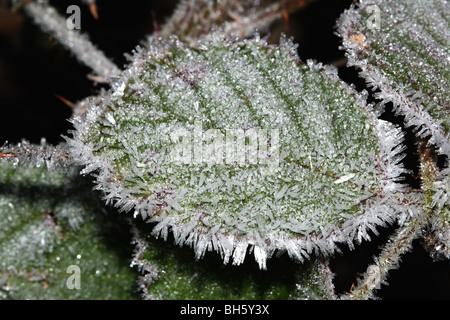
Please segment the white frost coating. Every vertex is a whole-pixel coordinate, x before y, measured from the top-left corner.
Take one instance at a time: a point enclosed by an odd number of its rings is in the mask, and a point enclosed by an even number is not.
[[[116,76],[120,73],[120,69],[89,41],[86,35],[84,35],[75,30],[67,28],[65,19],[59,15],[57,11],[46,3],[48,1],[31,1],[24,6],[25,12],[34,19],[35,23],[41,26],[46,31],[53,35],[62,44],[69,50],[73,52],[76,57],[83,63],[89,67],[99,76],[105,78]]]
[[[254,248],[254,254],[256,262],[257,262],[261,269],[266,269],[266,262],[268,253],[266,248],[256,245]],[[237,264],[236,262],[235,264]]]
[[[157,223],[152,234],[167,239],[169,232],[173,233],[176,244],[193,246],[196,258],[202,258],[206,251],[214,250],[220,253],[225,262],[243,263],[248,247],[252,250],[258,264],[262,269],[275,250],[285,251],[296,260],[302,261],[314,252],[330,255],[338,249],[335,244],[366,240],[377,226],[393,222],[398,212],[396,192],[403,187],[397,182],[404,170],[400,164],[403,138],[398,128],[377,119],[365,102],[365,93],[360,94],[339,80],[336,69],[309,61],[307,65],[299,63],[296,48],[290,40],[284,39],[280,48],[265,45],[262,40],[229,40],[217,33],[212,42],[203,42],[195,51],[178,42],[150,38],[148,49],[137,48],[131,64],[112,85],[111,95],[105,94],[101,104],[92,102],[85,115],[71,119],[76,129],[68,142],[73,160],[85,167],[83,174],[95,173],[98,189],[105,193],[105,200],[125,211],[139,212],[144,220]],[[279,129],[282,159],[274,174],[262,174],[263,168],[256,166],[217,167],[209,165],[175,166],[168,161],[168,151],[161,146],[171,145],[171,130],[181,128],[202,134],[196,123],[201,123],[204,130],[213,124],[218,128],[238,127],[243,129],[274,127]],[[135,98],[146,97],[142,102],[122,104],[129,94],[124,88],[132,90]],[[337,94],[334,105],[319,100],[324,94]],[[112,159],[128,159],[119,175]],[[160,93],[154,93],[159,86],[165,89]],[[151,79],[151,86],[141,79]],[[339,223],[326,222],[339,218]],[[176,47],[179,51],[166,51]],[[346,160],[354,156],[356,161]]]
[[[437,206],[441,211],[445,206],[450,206],[450,168],[447,163],[447,167],[442,170],[439,174],[438,178],[434,184],[433,206]]]
[[[239,265],[239,264],[243,263],[243,262],[245,258],[248,245],[246,242],[240,242],[236,247],[234,250],[233,257],[233,264]]]
[[[374,291],[380,288],[381,284],[387,284],[386,279],[390,270],[398,268],[401,256],[412,248],[412,241],[420,236],[424,227],[427,225],[427,219],[423,214],[412,216],[409,221],[396,230],[387,243],[383,247],[379,256],[375,258],[374,264],[370,265],[364,275],[359,279],[355,288],[349,293],[341,297],[341,299],[348,299],[365,300],[374,297]]]

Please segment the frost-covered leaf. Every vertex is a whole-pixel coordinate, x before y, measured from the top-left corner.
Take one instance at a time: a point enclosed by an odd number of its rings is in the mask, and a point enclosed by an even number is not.
[[[152,234],[166,238],[171,230],[177,244],[193,245],[198,259],[208,250],[219,251],[225,262],[242,263],[248,249],[252,249],[260,268],[265,268],[267,259],[276,250],[286,250],[290,256],[301,261],[315,250],[325,254],[333,253],[337,242],[351,243],[368,237],[368,231],[381,224],[392,221],[395,215],[396,192],[400,187],[397,181],[404,169],[399,165],[402,135],[399,130],[388,123],[377,119],[365,102],[365,98],[339,80],[335,69],[312,62],[301,63],[291,42],[282,37],[280,46],[271,46],[259,38],[248,40],[231,40],[216,32],[210,41],[203,41],[198,47],[190,47],[174,39],[169,41],[150,38],[146,49],[138,48],[130,65],[114,83],[111,92],[100,101],[93,102],[85,115],[73,118],[75,130],[69,142],[72,158],[85,167],[83,173],[96,172],[97,188],[103,191],[107,202],[113,202],[124,211],[132,211],[147,221],[158,222]]]
[[[202,260],[195,261],[189,248],[179,248],[168,242],[164,242],[159,239],[142,235],[148,234],[148,226],[138,226],[133,228],[134,240],[136,247],[132,263],[140,272],[139,288],[144,299],[170,300],[174,299],[217,300],[231,299],[248,300],[283,300],[292,299],[313,300],[333,298],[325,284],[331,279],[327,265],[316,259],[302,264],[294,263],[285,256],[269,261],[268,270],[260,270],[253,264],[246,263],[242,266],[236,266],[224,265],[216,253],[207,254]]]
[[[338,31],[343,40],[350,66],[357,66],[368,84],[379,90],[377,97],[386,102],[392,102],[397,112],[405,117],[405,125],[416,127],[418,136],[425,137],[430,136],[430,143],[437,145],[440,153],[450,155],[450,52],[450,6],[447,0],[417,0],[413,1],[399,0],[362,0],[343,14],[338,23]]]
[[[46,166],[35,167],[26,165],[14,168],[12,163],[0,160],[0,298],[5,299],[129,299],[134,298],[133,288],[137,278],[124,256],[126,245],[119,238],[123,231],[119,220],[107,216],[93,194],[89,193],[90,187],[80,179],[78,171],[56,169],[48,171]]]

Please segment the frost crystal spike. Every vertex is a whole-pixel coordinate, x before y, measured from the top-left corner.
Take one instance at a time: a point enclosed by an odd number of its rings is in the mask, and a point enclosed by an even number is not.
[[[242,263],[248,250],[252,251],[260,267],[265,268],[267,260],[275,250],[285,250],[292,257],[301,261],[314,252],[333,254],[337,242],[349,243],[368,238],[368,231],[395,219],[397,199],[394,194],[402,187],[398,182],[403,169],[400,164],[402,135],[398,129],[376,117],[365,103],[365,97],[338,80],[336,69],[311,62],[302,63],[296,53],[296,46],[283,37],[279,46],[269,45],[258,37],[251,40],[233,40],[217,33],[193,48],[175,39],[168,40],[149,38],[145,48],[137,48],[129,66],[113,84],[110,92],[100,101],[93,101],[85,114],[72,119],[74,125],[73,138],[68,141],[72,158],[84,167],[83,174],[95,173],[98,190],[103,190],[106,201],[156,224],[152,234],[165,238],[172,232],[176,243],[193,246],[198,259],[208,250],[219,251],[225,262]]]

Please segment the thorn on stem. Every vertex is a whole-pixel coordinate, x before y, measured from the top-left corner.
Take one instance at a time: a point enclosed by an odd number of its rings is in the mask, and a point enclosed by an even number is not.
[[[286,25],[290,24],[289,23],[289,13],[286,11],[284,11],[283,14],[283,20]]]
[[[58,94],[54,94],[56,98],[57,98],[72,109],[74,108],[74,103],[63,97]]]
[[[89,8],[91,13],[95,20],[98,20],[99,16],[98,15],[97,7],[95,3],[95,1],[91,1],[89,5]]]
[[[15,155],[6,153],[0,153],[0,158],[15,158]]]
[[[151,10],[152,22],[155,34],[159,36],[160,34],[160,28],[157,20],[155,11],[153,10]]]

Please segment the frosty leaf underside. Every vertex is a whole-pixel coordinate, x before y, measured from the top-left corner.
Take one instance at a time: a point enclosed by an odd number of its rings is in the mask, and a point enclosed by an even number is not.
[[[60,155],[65,147],[39,146],[22,143],[16,146],[2,148],[3,155],[14,155],[16,161],[8,162],[0,160],[0,271],[0,299],[135,299],[138,292],[145,299],[325,299],[328,293],[323,284],[325,277],[321,261],[312,261],[300,266],[285,258],[276,259],[274,264],[270,265],[272,271],[281,270],[268,274],[253,265],[235,267],[223,265],[218,255],[211,255],[200,262],[193,260],[190,248],[176,248],[174,244],[148,237],[151,224],[129,224],[114,212],[107,212],[98,202],[96,196],[89,191],[90,185],[78,177],[78,171],[67,168],[59,169],[54,163],[48,166],[43,163],[51,155]],[[136,246],[130,267],[123,254],[129,254],[127,247],[130,225],[134,239],[132,244]],[[76,283],[70,279],[78,273],[79,288],[71,287]],[[284,272],[288,268],[291,272]]]
[[[379,120],[369,111],[362,97],[338,80],[335,70],[312,63],[302,64],[294,52],[297,48],[283,38],[280,47],[267,46],[263,40],[233,41],[217,36],[193,49],[179,42],[150,39],[147,50],[138,49],[131,65],[114,85],[110,95],[101,103],[93,103],[87,114],[73,120],[76,130],[70,144],[73,158],[86,166],[84,173],[98,170],[98,189],[103,190],[107,201],[113,201],[125,211],[133,210],[147,220],[159,222],[152,233],[166,238],[170,227],[177,243],[195,246],[197,258],[212,249],[220,252],[226,262],[232,257],[234,264],[243,262],[248,245],[254,246],[255,259],[264,269],[266,260],[275,249],[287,250],[289,254],[301,260],[315,249],[328,254],[334,250],[334,241],[351,243],[354,238],[366,238],[366,229],[392,220],[394,199],[393,194],[399,187],[395,182],[402,171],[399,162],[401,134],[389,124]]]

